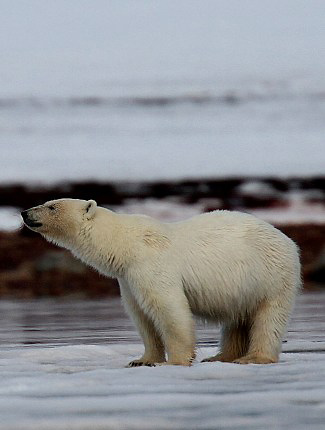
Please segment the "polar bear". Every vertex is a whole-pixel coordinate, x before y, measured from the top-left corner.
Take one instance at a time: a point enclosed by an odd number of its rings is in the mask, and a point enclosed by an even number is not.
[[[274,363],[278,361],[281,348],[281,342],[296,295],[301,285],[299,254],[297,247],[291,239],[269,224],[248,214],[223,210],[202,214],[181,222],[164,223],[147,216],[118,214],[97,205],[94,200],[58,199],[22,212],[25,224],[48,240],[71,251],[74,255],[103,274],[118,279],[123,303],[143,339],[145,350],[142,357],[130,362],[129,366],[153,366],[159,363],[190,366],[195,357],[195,333],[193,315],[222,324],[221,352],[202,361],[218,361],[240,363]]]

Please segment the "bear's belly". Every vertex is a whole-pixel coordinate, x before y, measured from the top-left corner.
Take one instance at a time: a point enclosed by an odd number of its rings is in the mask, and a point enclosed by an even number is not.
[[[207,320],[221,321],[237,319],[253,312],[259,302],[263,300],[266,296],[264,289],[259,286],[253,284],[247,285],[229,285],[225,286],[216,284],[212,285],[199,285],[183,283],[184,292],[189,304],[191,310],[194,315]]]

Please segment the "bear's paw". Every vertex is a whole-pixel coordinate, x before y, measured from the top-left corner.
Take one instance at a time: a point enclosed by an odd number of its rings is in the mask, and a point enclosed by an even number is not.
[[[260,355],[247,355],[233,361],[233,363],[240,364],[267,364],[276,363],[278,360],[274,358]]]
[[[156,365],[156,363],[155,362],[139,359],[135,360],[134,360],[127,364],[129,365],[125,366],[128,368],[135,367],[145,366],[150,367],[155,367]]]
[[[235,357],[228,357],[221,353],[218,353],[218,354],[214,356],[208,357],[202,360],[201,362],[217,362],[215,361],[224,362],[233,362],[234,358]]]

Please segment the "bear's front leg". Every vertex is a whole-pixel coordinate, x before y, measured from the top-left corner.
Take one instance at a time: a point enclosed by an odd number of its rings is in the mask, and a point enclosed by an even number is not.
[[[196,354],[195,349],[195,337],[194,322],[190,311],[184,304],[172,302],[164,309],[169,309],[166,313],[158,311],[157,319],[155,319],[157,325],[162,331],[163,340],[167,351],[168,359],[164,364],[171,365],[177,365],[190,366],[195,358]]]
[[[156,277],[153,284],[145,280],[138,288],[136,284],[131,287],[135,289],[135,296],[141,305],[143,311],[152,321],[155,327],[156,332],[160,334],[168,356],[167,365],[179,365],[190,366],[195,357],[195,331],[193,317],[186,297],[181,286],[170,283],[165,279],[161,280]]]
[[[131,361],[126,367],[154,366],[158,363],[166,362],[164,345],[160,336],[156,330],[152,322],[142,310],[140,306],[137,303],[127,283],[119,278],[120,291],[121,290],[122,301],[127,312],[130,316],[135,324],[144,342],[145,350],[143,356],[138,359]]]

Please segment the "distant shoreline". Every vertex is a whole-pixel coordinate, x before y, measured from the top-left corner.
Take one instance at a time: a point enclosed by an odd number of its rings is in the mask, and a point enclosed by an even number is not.
[[[100,205],[121,205],[126,199],[140,199],[153,198],[162,199],[170,197],[177,197],[184,203],[192,203],[202,199],[219,199],[220,208],[229,209],[267,207],[277,206],[277,202],[283,204],[287,194],[293,191],[304,193],[306,200],[316,200],[325,206],[325,174],[306,177],[247,176],[237,176],[222,178],[211,178],[175,180],[140,181],[99,181],[95,180],[58,182],[53,184],[33,183],[11,183],[0,185],[0,206],[9,206],[21,208],[30,207],[48,200],[66,197],[67,198],[96,199]]]

